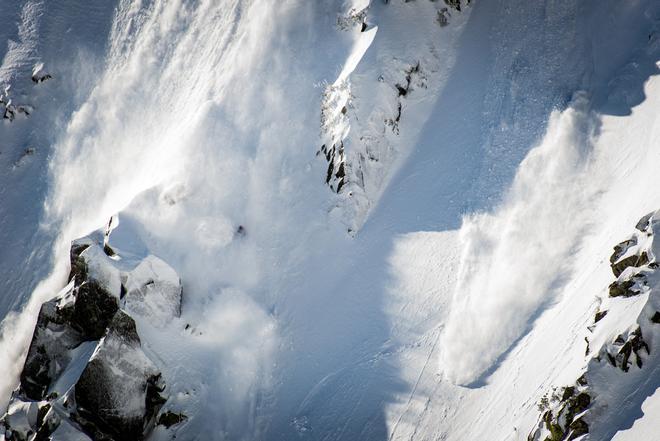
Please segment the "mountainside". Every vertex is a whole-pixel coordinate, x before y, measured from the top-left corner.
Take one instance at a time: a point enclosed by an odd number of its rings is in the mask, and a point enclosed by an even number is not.
[[[653,183],[660,164],[660,3],[653,0],[430,0],[227,0],[21,0],[0,2],[0,366],[0,440],[534,440],[660,440],[660,286],[657,271],[660,193]]]

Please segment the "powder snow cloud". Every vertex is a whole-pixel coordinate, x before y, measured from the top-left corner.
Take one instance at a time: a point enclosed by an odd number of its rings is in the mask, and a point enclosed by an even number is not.
[[[597,125],[595,116],[589,109],[589,100],[580,92],[564,112],[555,111],[551,116],[546,134],[540,144],[530,152],[519,168],[511,188],[500,207],[492,213],[482,213],[465,218],[460,232],[463,251],[451,312],[441,338],[440,368],[451,381],[461,384],[468,384],[478,380],[526,329],[538,309],[552,298],[558,287],[589,220],[592,203],[599,190],[599,182],[590,179],[592,141]]]

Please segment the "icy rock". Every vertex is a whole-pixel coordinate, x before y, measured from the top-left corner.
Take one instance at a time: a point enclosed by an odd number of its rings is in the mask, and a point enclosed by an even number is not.
[[[39,63],[34,66],[31,78],[34,83],[37,84],[41,83],[50,79],[52,79],[52,75],[51,75],[45,71],[43,63]]]
[[[129,273],[126,283],[126,294],[124,298],[124,307],[129,313],[141,316],[156,326],[161,326],[167,324],[171,318],[180,316],[182,289],[179,277],[175,271],[162,260],[150,254],[134,270]]]
[[[92,441],[92,439],[84,433],[79,430],[74,426],[66,420],[62,420],[55,430],[51,433],[49,440],[52,441]]]
[[[161,414],[158,419],[158,425],[163,425],[166,429],[186,421],[189,418],[185,414],[181,413],[176,413],[168,411]]]
[[[35,428],[39,426],[43,420],[44,416],[51,406],[43,401],[28,401],[17,398],[12,401],[7,410],[7,413],[4,418],[5,431],[5,438],[9,441],[20,441],[29,439],[36,432]]]
[[[100,339],[118,308],[118,299],[112,296],[99,282],[78,277],[58,297],[42,305],[21,376],[21,390],[28,398],[36,400],[43,399],[52,383],[64,369],[70,360],[69,352],[85,341],[91,341]],[[77,256],[79,276],[87,273],[85,261],[81,256]]]
[[[621,257],[626,253],[629,248],[637,244],[637,239],[633,236],[632,238],[624,241],[618,244],[614,248],[614,252],[610,258],[610,263],[613,264]]]
[[[96,439],[106,436],[112,439],[142,440],[145,431],[153,420],[165,400],[159,395],[163,388],[160,379],[160,374],[142,350],[134,320],[122,311],[118,311],[111,323],[108,332],[82,374],[75,387],[75,400],[81,424]]]
[[[641,218],[636,225],[635,228],[639,230],[640,231],[645,232],[648,228],[650,219],[651,219],[655,212],[651,212]]]
[[[27,397],[34,400],[44,399],[52,382],[57,378],[69,361],[69,351],[78,346],[84,339],[83,335],[71,326],[71,318],[75,307],[71,303],[60,306],[60,298],[47,302],[42,305],[22,373],[20,377],[20,390]]]
[[[121,279],[120,272],[113,263],[112,259],[108,256],[103,247],[99,244],[95,244],[88,247],[79,255],[84,260],[87,266],[87,279],[98,283],[104,287],[104,289],[118,299],[121,291]]]
[[[141,440],[154,428],[158,414],[165,400],[161,394],[165,386],[159,370],[143,351],[141,338],[131,313],[142,321],[164,326],[180,314],[182,289],[179,277],[171,267],[157,257],[132,254],[120,249],[111,255],[107,253],[109,233],[98,232],[73,242],[70,251],[71,270],[68,285],[53,299],[42,305],[22,372],[20,386],[14,393],[7,413],[0,420],[0,440],[22,441],[27,440]],[[173,418],[169,415],[163,421],[172,424]],[[179,414],[178,423],[186,419]]]

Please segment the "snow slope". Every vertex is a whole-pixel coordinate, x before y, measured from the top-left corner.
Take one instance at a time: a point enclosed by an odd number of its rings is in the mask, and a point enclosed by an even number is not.
[[[654,150],[660,137],[659,103],[660,11],[656,1],[475,1],[457,11],[440,1],[227,1],[159,0],[100,2],[22,0],[0,4],[1,84],[10,85],[11,100],[34,111],[0,123],[0,256],[2,276],[0,358],[9,362],[0,382],[0,402],[5,404],[17,381],[39,307],[67,283],[69,242],[101,227],[117,212],[133,247],[162,258],[181,276],[184,292],[182,314],[166,331],[149,325],[140,329],[165,376],[171,407],[189,416],[183,424],[153,432],[152,439],[345,439],[525,440],[538,419],[537,405],[547,391],[574,383],[586,366],[584,337],[612,277],[608,261],[612,247],[630,235],[640,217],[660,207],[660,197],[652,178],[660,160]],[[593,441],[653,432],[658,414],[653,398],[637,395],[620,419],[593,419]],[[37,84],[30,79],[39,63],[52,78]]]

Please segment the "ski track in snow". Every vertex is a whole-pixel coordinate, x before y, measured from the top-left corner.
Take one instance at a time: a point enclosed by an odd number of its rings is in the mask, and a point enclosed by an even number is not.
[[[38,105],[30,122],[47,128],[33,131],[24,119],[0,126],[0,165],[9,169],[29,144],[37,146],[34,156],[0,180],[1,241],[14,253],[0,249],[7,296],[0,298],[3,314],[0,357],[15,362],[0,383],[0,405],[14,388],[39,305],[64,286],[69,241],[101,226],[115,213],[135,230],[147,249],[167,261],[181,275],[184,288],[184,314],[165,331],[144,327],[154,345],[146,350],[162,363],[172,402],[191,416],[179,432],[178,439],[513,439],[525,439],[534,419],[535,403],[548,387],[565,385],[580,368],[583,334],[596,294],[608,285],[607,265],[599,264],[642,214],[660,206],[660,196],[644,178],[657,171],[657,79],[657,53],[643,52],[654,13],[651,0],[622,5],[615,2],[477,2],[446,29],[446,40],[433,46],[409,25],[426,18],[436,31],[433,2],[370,4],[368,35],[338,31],[336,17],[351,6],[361,10],[368,2],[121,0],[104,4],[56,0],[0,3],[0,17],[13,17],[17,24],[0,29],[1,41],[12,40],[1,52],[0,81]],[[388,168],[372,174],[384,186],[375,188],[367,222],[354,239],[346,233],[339,208],[346,202],[323,186],[325,165],[314,159],[318,144],[320,85],[349,78],[356,110],[345,142],[357,144],[391,108],[378,75],[394,77],[416,60],[400,58],[412,50],[430,70],[427,91],[420,87],[403,102],[399,137],[386,135]],[[29,72],[41,60],[56,78],[31,90]],[[646,433],[643,422],[633,425],[630,433]],[[633,140],[628,139],[631,121],[639,121]],[[655,408],[655,395],[646,401],[643,408]],[[152,439],[168,439],[161,430]],[[245,238],[234,234],[243,225]]]

